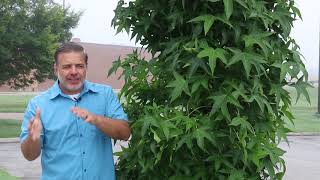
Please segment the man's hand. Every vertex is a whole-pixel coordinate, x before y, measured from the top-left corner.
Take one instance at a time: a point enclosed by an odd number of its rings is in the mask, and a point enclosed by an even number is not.
[[[82,118],[84,121],[92,124],[95,125],[98,118],[97,117],[97,116],[84,109],[77,107],[73,107],[72,109],[71,107],[71,112],[72,112],[78,117]]]
[[[78,107],[74,107],[70,109],[76,116],[82,118],[84,121],[96,126],[99,129],[106,135],[114,139],[124,140],[128,140],[130,136],[131,132],[128,122],[123,120],[116,120],[101,116],[93,114],[86,110]]]
[[[42,129],[42,126],[40,118],[40,108],[37,108],[35,117],[30,119],[28,126],[28,137],[21,145],[21,150],[24,156],[27,160],[31,161],[35,159],[39,156],[41,152],[40,137]]]
[[[42,130],[42,126],[40,118],[40,108],[37,108],[36,111],[36,116],[34,118],[30,119],[28,127],[29,135],[30,136],[32,141],[36,141],[40,139],[41,132]]]

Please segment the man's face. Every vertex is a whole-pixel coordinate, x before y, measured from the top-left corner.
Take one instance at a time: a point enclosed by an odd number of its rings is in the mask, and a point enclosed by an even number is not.
[[[54,65],[55,74],[56,74],[58,78],[60,83],[59,85],[62,91],[66,94],[75,94],[80,93],[83,87],[84,81],[86,77],[86,74],[87,66],[85,62],[84,55],[82,52],[66,52],[68,53],[63,53],[59,54],[57,59],[57,64]]]

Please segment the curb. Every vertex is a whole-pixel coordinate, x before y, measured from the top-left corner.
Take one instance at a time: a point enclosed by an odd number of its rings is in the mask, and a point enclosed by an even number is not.
[[[291,132],[293,133],[288,133],[287,136],[320,136],[320,132],[305,132],[297,133]]]
[[[306,132],[304,133],[288,133],[287,136],[320,136],[320,132]],[[0,138],[0,143],[20,143],[20,139],[17,137],[13,138]]]
[[[20,142],[19,138],[15,137],[17,138],[0,138],[0,143],[20,143]]]

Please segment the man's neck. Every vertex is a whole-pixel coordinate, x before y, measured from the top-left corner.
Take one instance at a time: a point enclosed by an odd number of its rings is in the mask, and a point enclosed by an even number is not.
[[[80,89],[76,90],[72,91],[73,90],[69,90],[65,88],[59,83],[59,87],[64,94],[69,95],[79,94],[82,90],[83,89],[83,85]]]

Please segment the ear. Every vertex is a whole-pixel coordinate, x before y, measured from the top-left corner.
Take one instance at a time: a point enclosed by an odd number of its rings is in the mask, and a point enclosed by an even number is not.
[[[53,67],[54,69],[54,73],[57,77],[57,64],[55,62]]]

